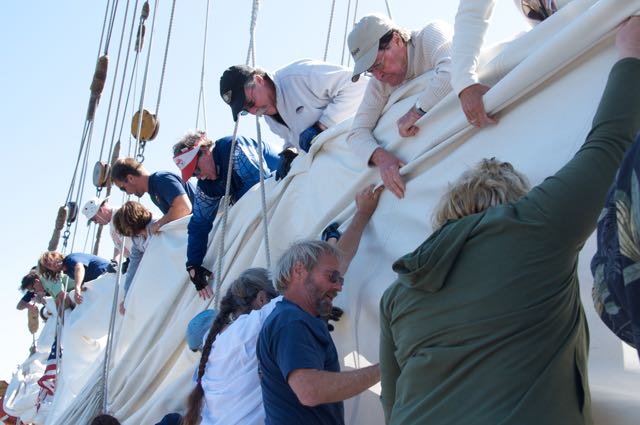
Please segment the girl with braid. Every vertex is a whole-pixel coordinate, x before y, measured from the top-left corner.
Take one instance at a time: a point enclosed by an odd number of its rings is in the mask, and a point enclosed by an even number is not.
[[[219,311],[206,338],[198,369],[196,386],[188,397],[188,409],[181,425],[196,425],[202,415],[202,425],[224,424],[226,425],[239,424],[245,425],[264,424],[264,410],[255,347],[263,323],[280,300],[269,278],[267,270],[262,268],[252,268],[246,270],[233,282],[222,299]]]

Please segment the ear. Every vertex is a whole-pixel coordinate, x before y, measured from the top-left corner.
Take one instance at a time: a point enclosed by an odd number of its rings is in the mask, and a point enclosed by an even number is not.
[[[296,280],[300,281],[305,279],[308,273],[306,269],[302,263],[300,262],[296,262],[293,267],[292,272],[292,281]]]

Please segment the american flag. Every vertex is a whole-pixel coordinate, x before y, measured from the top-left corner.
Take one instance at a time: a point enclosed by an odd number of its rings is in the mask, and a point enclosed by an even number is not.
[[[46,367],[42,377],[38,380],[38,384],[41,388],[37,400],[37,408],[39,408],[42,402],[49,396],[53,396],[55,392],[55,386],[57,375],[57,361],[56,357],[57,345],[57,335],[52,345],[50,353],[48,357]],[[59,355],[62,356],[62,351]]]

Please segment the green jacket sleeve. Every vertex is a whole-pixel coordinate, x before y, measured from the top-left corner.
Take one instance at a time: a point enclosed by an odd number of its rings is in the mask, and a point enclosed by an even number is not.
[[[606,194],[626,150],[634,140],[640,127],[640,59],[626,58],[617,62],[612,69],[590,131],[584,144],[572,159],[554,175],[530,191],[523,201],[528,206],[533,206],[529,210],[541,215],[548,224],[544,229],[554,236],[548,239],[572,249],[580,249],[583,243],[594,230],[599,213],[604,205]]]
[[[384,411],[385,419],[385,423],[389,423],[391,412],[395,401],[396,391],[396,382],[400,374],[400,368],[395,357],[395,346],[391,332],[389,319],[386,314],[384,306],[384,296],[380,304],[380,323],[381,327],[380,338],[380,354],[381,386],[381,403]]]

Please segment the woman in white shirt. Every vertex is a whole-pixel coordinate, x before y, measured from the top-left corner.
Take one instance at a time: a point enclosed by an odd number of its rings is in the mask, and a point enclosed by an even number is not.
[[[267,269],[253,268],[245,271],[232,283],[220,304],[220,308],[205,341],[198,369],[196,386],[188,398],[188,409],[181,425],[196,425],[202,416],[202,424],[230,425],[234,424],[251,425],[264,424],[264,411],[255,349],[259,333],[263,323],[281,299],[277,294],[269,278]]]

